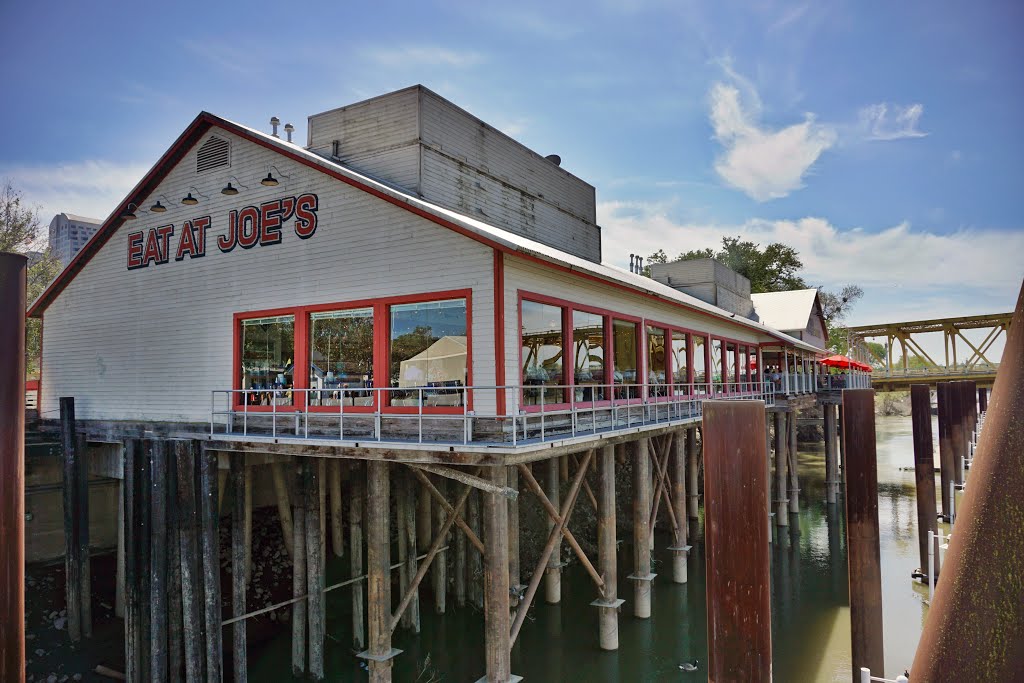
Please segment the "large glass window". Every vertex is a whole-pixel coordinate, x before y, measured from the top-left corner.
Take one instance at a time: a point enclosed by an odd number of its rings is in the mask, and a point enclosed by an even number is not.
[[[649,395],[656,397],[667,395],[668,371],[668,356],[666,346],[666,331],[662,328],[647,326],[647,364]]]
[[[749,377],[749,362],[748,347],[744,346],[739,346],[739,361],[740,371],[739,380],[742,384],[742,387],[745,391],[748,387]]]
[[[605,374],[606,366],[604,316],[582,311],[572,311],[574,363],[574,383],[576,387],[576,400],[581,401],[603,400],[607,398],[605,389],[602,385],[607,382]]]
[[[728,390],[735,391],[739,389],[737,348],[735,344],[731,343],[726,343],[726,354],[723,362],[725,367],[723,380],[727,386]]]
[[[257,390],[246,395],[246,401],[251,405],[291,405],[293,401],[292,390],[294,386],[294,315],[243,320],[241,332],[241,388]]]
[[[558,385],[564,385],[563,358],[563,311],[561,307],[523,300],[521,310],[522,319],[521,340],[522,375],[524,386],[524,401],[526,405],[556,404],[564,401],[564,390]]]
[[[457,388],[467,384],[467,312],[465,299],[448,300],[396,305],[390,306],[390,345],[389,374],[390,386],[399,390],[391,392],[391,404],[399,406],[417,406],[421,395],[425,406],[462,406],[463,391]],[[413,388],[429,388],[419,392]]]
[[[693,349],[692,355],[693,369],[693,379],[696,393],[706,393],[708,380],[706,360],[707,339],[703,336],[695,335],[691,337]]]
[[[711,346],[711,364],[712,380],[716,392],[721,391],[725,377],[723,373],[724,368],[723,365],[723,343],[717,339],[712,339]]]
[[[328,390],[310,392],[310,406],[336,406],[342,403],[347,406],[373,405],[373,392],[366,389],[373,386],[373,311],[370,307],[350,310],[311,313],[309,324],[309,388]]]
[[[675,394],[687,394],[692,393],[689,388],[688,367],[688,335],[680,331],[673,331],[671,350],[674,391]]]
[[[613,320],[613,339],[614,385],[624,385],[616,388],[616,398],[639,398],[637,326],[635,323],[621,320]]]

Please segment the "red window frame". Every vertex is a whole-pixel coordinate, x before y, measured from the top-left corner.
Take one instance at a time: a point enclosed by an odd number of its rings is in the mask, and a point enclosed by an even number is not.
[[[466,304],[467,368],[467,385],[472,386],[473,367],[472,316],[472,289],[456,289],[394,296],[239,312],[233,314],[233,329],[232,388],[241,390],[241,329],[243,320],[288,315],[294,315],[295,327],[295,364],[293,404],[289,406],[246,406],[236,400],[232,408],[237,411],[260,412],[300,412],[306,409],[305,390],[310,388],[308,375],[309,323],[311,313],[366,308],[373,308],[374,332],[373,389],[389,388],[390,382],[390,307],[394,305],[457,299],[464,299]],[[380,392],[375,391],[373,405],[346,407],[345,413],[363,413],[414,414],[420,412],[420,407],[381,405],[377,398]],[[424,406],[422,412],[436,414],[461,414],[465,409],[461,406]],[[339,413],[338,409],[332,406],[309,406],[308,413]],[[465,410],[473,410],[473,394],[467,390]]]

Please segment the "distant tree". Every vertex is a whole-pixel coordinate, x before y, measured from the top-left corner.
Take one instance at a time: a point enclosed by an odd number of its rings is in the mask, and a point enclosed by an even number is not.
[[[775,292],[806,288],[806,283],[798,274],[803,265],[795,248],[779,243],[772,243],[763,248],[758,244],[738,237],[723,237],[721,248],[717,251],[711,248],[692,250],[680,253],[673,261],[715,258],[729,268],[750,280],[752,293]],[[648,263],[667,263],[668,259],[664,251],[660,249],[648,257]]]
[[[822,307],[822,313],[829,335],[829,347],[837,353],[849,354],[849,335],[846,326],[842,324],[851,309],[864,295],[864,291],[859,285],[848,284],[843,286],[839,292],[831,292],[819,287],[819,296]]]
[[[27,301],[29,305],[40,295],[61,270],[61,264],[49,250],[39,217],[39,208],[26,205],[21,192],[16,189],[10,180],[5,180],[0,188],[0,252],[12,252],[26,254],[29,258],[27,290]],[[39,320],[31,319],[26,322],[26,375],[31,378],[38,377],[41,336],[41,325]]]

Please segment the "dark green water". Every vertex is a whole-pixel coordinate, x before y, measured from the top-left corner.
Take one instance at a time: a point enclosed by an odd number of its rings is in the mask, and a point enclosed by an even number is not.
[[[627,600],[620,617],[620,650],[602,653],[597,646],[597,609],[588,605],[596,597],[590,580],[577,563],[564,570],[562,604],[553,606],[542,603],[543,587],[512,653],[512,671],[530,681],[706,681],[707,644],[703,537],[698,526],[692,526],[688,584],[672,584],[668,536],[659,535],[656,542],[653,612],[649,621],[631,617],[630,550],[620,547],[619,595]],[[776,529],[772,552],[772,625],[775,681],[851,681],[850,632],[843,503],[830,509],[824,502],[824,452],[803,446],[800,451],[801,511],[788,528]],[[913,466],[909,418],[879,418],[877,426],[880,539],[882,567],[886,675],[893,677],[911,665],[926,611],[926,589],[911,582],[910,573],[918,566],[913,472],[898,469]],[[393,645],[405,651],[395,659],[394,681],[414,681],[429,660],[428,672],[418,680],[477,681],[483,674],[483,614],[470,607],[455,609],[451,597],[447,614],[438,618],[428,600],[424,604],[421,635],[415,637],[399,627]],[[344,589],[328,593],[327,679],[334,681],[362,681],[367,677],[351,649],[349,593]],[[290,630],[286,630],[249,660],[252,681],[279,681],[290,677]],[[347,567],[330,566],[327,584],[346,578]],[[696,658],[700,664],[699,672],[681,672],[678,664]]]

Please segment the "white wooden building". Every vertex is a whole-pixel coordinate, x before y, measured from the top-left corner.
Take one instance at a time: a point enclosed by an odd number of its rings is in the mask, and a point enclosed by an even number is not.
[[[766,347],[809,359],[823,349],[687,295],[675,288],[603,262],[593,187],[561,168],[557,157],[542,157],[420,85],[310,117],[307,147],[203,112],[196,117],[29,312],[44,319],[40,405],[43,416],[55,414],[58,396],[75,396],[79,419],[109,422],[212,424],[231,432],[238,422],[223,412],[274,413],[274,420],[348,412],[349,417],[465,414],[477,422],[538,412],[564,415],[583,410],[762,392],[757,355]],[[427,364],[430,346],[455,337],[466,351]],[[295,432],[295,420],[281,425]]]

